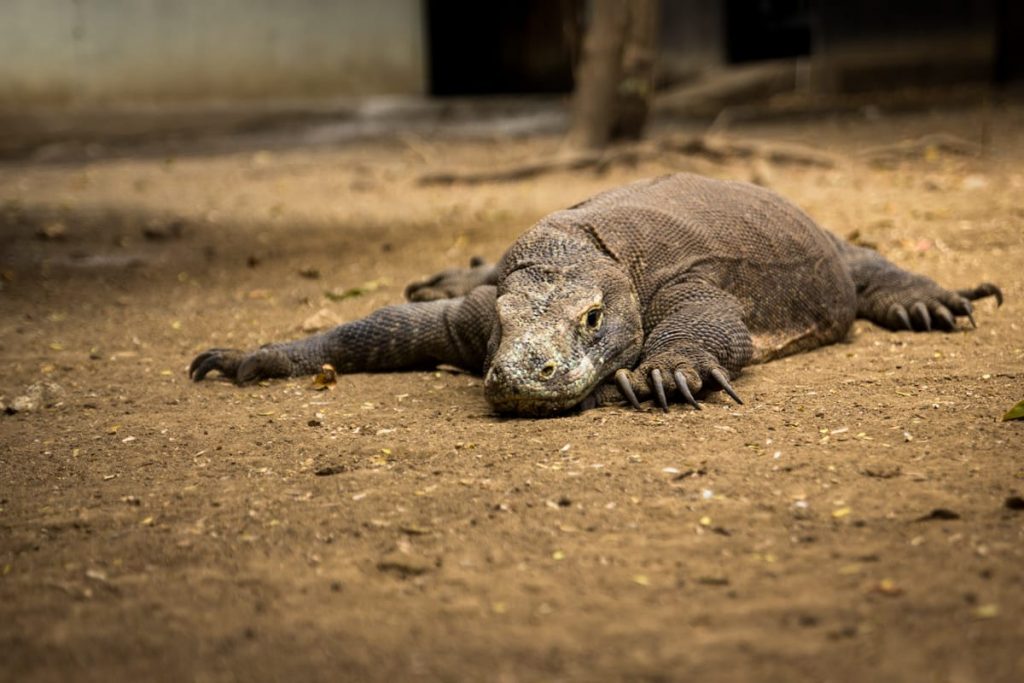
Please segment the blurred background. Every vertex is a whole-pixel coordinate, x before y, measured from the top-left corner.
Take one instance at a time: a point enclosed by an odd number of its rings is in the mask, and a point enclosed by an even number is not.
[[[379,132],[390,125],[457,123],[489,117],[505,128],[556,131],[566,127],[567,96],[585,79],[586,32],[597,25],[619,26],[625,46],[618,82],[618,91],[639,90],[655,121],[689,116],[712,117],[738,104],[800,111],[864,107],[884,95],[906,106],[984,96],[1024,77],[1024,45],[1014,38],[1024,34],[1024,5],[1010,0],[635,0],[631,2],[519,0],[482,3],[469,0],[230,0],[4,0],[0,5],[0,154],[22,156],[60,139],[111,145],[144,136],[280,130],[282,126],[320,127],[313,143]]]
[[[0,681],[591,681],[1024,681],[1024,423],[999,419],[1024,396],[1024,99],[1024,0],[0,0]],[[333,392],[299,378],[241,388],[219,381],[190,382],[187,363],[207,347],[243,348],[308,335],[402,301],[406,283],[480,257],[494,263],[518,235],[544,216],[616,186],[677,171],[752,182],[783,195],[831,231],[952,288],[998,283],[1006,303],[978,302],[977,327],[950,334],[894,333],[858,320],[847,342],[745,370],[735,386],[748,403],[739,407],[712,392],[703,409],[641,414],[613,407],[552,420],[498,420],[484,402],[480,379],[455,371],[344,375]]]

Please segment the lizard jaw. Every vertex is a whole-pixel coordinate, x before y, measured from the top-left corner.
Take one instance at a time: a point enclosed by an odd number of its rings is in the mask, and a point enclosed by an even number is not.
[[[499,363],[493,364],[485,376],[485,396],[496,412],[538,416],[555,414],[567,411],[586,399],[602,379],[591,358],[584,357],[570,370],[548,380],[524,378],[514,364],[510,369]]]
[[[610,360],[603,357],[596,359],[585,356],[571,369],[560,376],[555,384],[535,382],[521,383],[509,380],[508,373],[500,364],[493,364],[486,374],[484,385],[486,398],[496,412],[504,414],[516,414],[526,416],[549,416],[565,413],[577,408],[587,410],[603,403],[598,394],[599,390],[614,370],[623,367],[632,367],[638,351],[630,347],[617,354]]]

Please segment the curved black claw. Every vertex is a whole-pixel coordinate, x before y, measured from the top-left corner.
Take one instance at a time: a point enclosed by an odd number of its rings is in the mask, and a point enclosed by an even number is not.
[[[931,318],[927,307],[922,301],[917,301],[911,307],[910,312],[923,330],[926,331],[931,331],[932,327]]]
[[[196,382],[203,380],[210,372],[217,371],[229,379],[236,380],[238,375],[238,371],[245,354],[237,349],[214,348],[203,352],[196,356],[191,363],[188,370],[189,377]]]
[[[194,358],[189,367],[188,372],[189,377],[194,381],[199,382],[211,371],[219,369],[222,354],[228,350],[220,348],[216,348],[205,351]]]
[[[192,366],[189,371],[189,375],[192,380],[196,382],[203,380],[208,373],[216,369],[218,363],[216,356],[207,356],[201,360],[198,358],[194,361]]]
[[[688,384],[683,374],[680,370],[675,370],[673,373],[673,377],[676,383],[677,388],[682,396],[685,402],[697,410],[701,410],[701,407],[692,394],[688,386]]]
[[[189,365],[188,372],[189,378],[198,381],[203,377],[196,378],[195,376],[199,368],[213,355],[223,351],[223,349],[216,348],[210,349],[196,356]],[[204,376],[210,370],[208,369],[203,374]]]
[[[659,369],[652,369],[650,376],[650,383],[653,389],[657,402],[664,412],[669,412],[669,408],[663,381],[662,374]]]
[[[991,296],[995,297],[997,306],[1001,306],[1003,302],[1003,295],[999,287],[992,283],[985,282],[972,289],[964,289],[956,291],[959,295],[969,300],[974,300]]]
[[[934,308],[934,316],[939,327],[940,327],[946,331],[952,331],[955,327],[955,319],[951,311],[945,306],[941,304],[936,304]]]
[[[718,382],[723,391],[724,391],[738,404],[742,405],[743,401],[739,397],[730,385],[726,376],[723,371],[717,368],[713,368],[710,372],[711,376]]]
[[[913,327],[906,309],[901,304],[894,304],[889,308],[888,315],[889,322],[892,329],[899,329],[902,324],[902,329],[913,330]]]
[[[643,410],[630,383],[629,376],[629,371],[623,368],[615,372],[615,379],[621,393],[634,408],[638,410]]]

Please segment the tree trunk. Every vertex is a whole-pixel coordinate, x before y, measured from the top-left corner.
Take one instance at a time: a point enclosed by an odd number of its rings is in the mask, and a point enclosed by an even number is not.
[[[630,17],[623,54],[622,68],[615,107],[615,119],[611,133],[611,140],[623,139],[636,140],[641,139],[646,123],[654,88],[654,71],[656,51],[657,0],[630,0]]]
[[[653,88],[653,74],[656,34],[657,0],[592,0],[592,15],[584,37],[582,54],[572,106],[572,118],[566,144],[570,149],[588,151],[602,150],[611,140],[622,138],[637,139],[641,136],[646,120]]]

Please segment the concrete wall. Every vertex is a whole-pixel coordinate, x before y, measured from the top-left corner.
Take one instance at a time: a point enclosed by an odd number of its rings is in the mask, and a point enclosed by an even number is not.
[[[426,70],[421,0],[0,0],[0,106],[9,110],[40,105],[100,106],[142,103],[227,101],[259,98],[282,99],[374,94],[418,94],[426,91]]]

